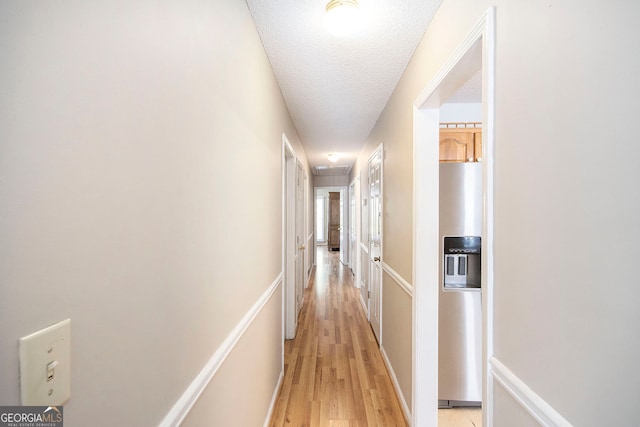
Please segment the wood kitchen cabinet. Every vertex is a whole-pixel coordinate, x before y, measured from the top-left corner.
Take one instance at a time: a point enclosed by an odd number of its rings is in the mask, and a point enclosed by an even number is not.
[[[440,162],[479,162],[482,158],[482,129],[478,123],[441,123],[439,143]]]

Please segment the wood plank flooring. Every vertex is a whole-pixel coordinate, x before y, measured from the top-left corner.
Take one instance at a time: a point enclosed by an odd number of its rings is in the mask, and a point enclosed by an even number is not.
[[[445,427],[482,427],[482,408],[464,407],[458,407],[456,408],[438,409],[438,426]]]
[[[285,341],[285,367],[284,380],[274,410],[270,426],[364,427],[369,426],[407,426],[403,413],[377,344],[363,310],[350,272],[339,262],[339,252],[330,252],[321,247],[318,252],[316,269],[305,295],[304,306],[300,315],[296,339]]]

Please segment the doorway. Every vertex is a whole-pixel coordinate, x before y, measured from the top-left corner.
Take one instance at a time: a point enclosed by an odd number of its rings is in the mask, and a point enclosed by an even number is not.
[[[334,187],[315,187],[314,192],[314,208],[315,216],[314,220],[315,236],[315,246],[326,246],[329,251],[339,252],[340,260],[344,265],[348,265],[349,241],[348,225],[349,219],[349,213],[348,188],[345,186],[338,186]]]
[[[487,398],[492,395],[486,380],[488,361],[493,352],[492,335],[493,295],[493,185],[495,46],[495,9],[490,8],[450,58],[414,102],[414,247],[413,344],[413,403],[412,424],[436,427],[438,422],[438,335],[439,265],[439,140],[440,106],[478,70],[482,70],[482,102],[483,142],[482,147],[483,213],[482,236],[483,241],[482,258],[482,315],[483,425],[491,425],[492,400]]]
[[[306,243],[305,232],[305,212],[304,189],[306,179],[304,170],[286,136],[283,133],[283,261],[284,283],[283,299],[284,333],[285,339],[293,339],[296,334],[298,316],[302,307],[304,294],[305,260]]]

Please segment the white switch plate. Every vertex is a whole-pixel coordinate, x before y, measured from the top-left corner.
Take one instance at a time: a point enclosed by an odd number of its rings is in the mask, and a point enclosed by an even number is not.
[[[45,406],[54,406],[61,405],[70,398],[70,374],[71,370],[70,361],[71,346],[70,335],[70,318],[19,339],[20,365],[21,397],[22,405]],[[47,369],[53,367],[52,371]]]

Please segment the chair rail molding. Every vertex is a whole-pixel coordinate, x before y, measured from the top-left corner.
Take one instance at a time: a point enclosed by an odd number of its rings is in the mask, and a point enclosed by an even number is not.
[[[500,361],[495,357],[491,357],[489,360],[490,369],[489,374],[490,378],[496,382],[539,423],[544,426],[563,427],[572,427],[570,423],[540,396],[527,386],[527,384],[518,377]],[[495,388],[495,383],[491,385]]]
[[[382,262],[383,271],[385,271],[411,298],[413,295],[413,286],[410,284],[399,274],[386,263]]]
[[[273,282],[229,334],[196,377],[160,423],[158,427],[178,427],[184,420],[223,364],[236,345],[261,311],[272,297],[283,281],[283,274],[281,271]]]

